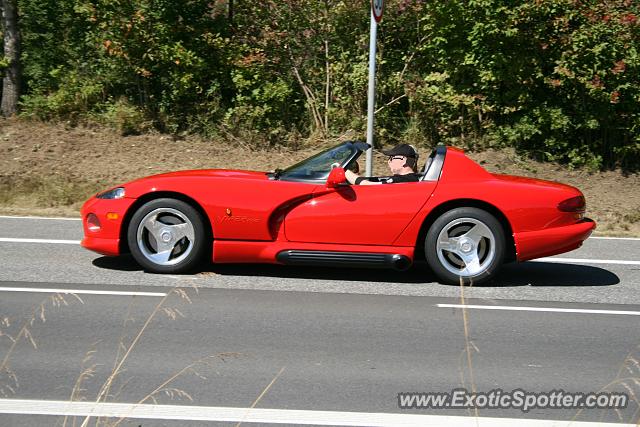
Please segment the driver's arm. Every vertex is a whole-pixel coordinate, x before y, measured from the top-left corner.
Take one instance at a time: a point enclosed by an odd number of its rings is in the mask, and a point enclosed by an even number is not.
[[[350,170],[345,170],[345,176],[348,182],[353,185],[374,185],[383,184],[380,182],[375,182],[371,181],[366,178],[365,178],[358,180],[358,178],[363,178],[361,177]],[[358,181],[360,182],[355,182]]]

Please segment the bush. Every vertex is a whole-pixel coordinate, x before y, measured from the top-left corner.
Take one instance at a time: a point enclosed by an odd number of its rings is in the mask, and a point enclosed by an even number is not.
[[[332,137],[350,130],[363,134],[366,125],[369,3],[332,0],[321,2],[279,1],[235,2],[232,17],[226,3],[203,0],[146,1],[20,0],[25,78],[24,115],[46,119],[80,120],[97,117],[126,133],[144,131],[150,123],[162,131],[236,134],[257,144],[285,143],[293,135]],[[539,158],[559,160],[574,165],[640,168],[640,2],[629,0],[472,0],[429,2],[419,0],[389,0],[378,35],[376,134],[380,141],[415,138],[425,144],[445,143],[474,148],[489,144],[514,146]]]
[[[143,111],[129,102],[125,98],[121,97],[117,101],[108,103],[105,108],[105,111],[95,116],[100,122],[117,130],[122,136],[137,134],[151,129],[151,123],[147,120]]]
[[[57,68],[50,73],[55,76],[63,74],[67,77],[61,80],[61,85],[55,90],[48,92],[43,90],[24,96],[21,103],[23,116],[45,120],[57,119],[68,120],[75,123],[79,120],[85,118],[89,112],[102,102],[104,91],[104,87],[99,81],[85,77],[73,72],[68,72],[61,68]]]

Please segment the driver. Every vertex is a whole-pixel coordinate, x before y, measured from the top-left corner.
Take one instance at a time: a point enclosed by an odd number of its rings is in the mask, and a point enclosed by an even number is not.
[[[369,185],[384,184],[406,182],[419,182],[421,175],[416,173],[418,157],[416,149],[411,144],[401,144],[388,151],[383,150],[383,154],[388,155],[388,166],[391,172],[392,176],[386,177],[362,177],[349,170],[345,170],[345,176],[348,182],[353,185]]]

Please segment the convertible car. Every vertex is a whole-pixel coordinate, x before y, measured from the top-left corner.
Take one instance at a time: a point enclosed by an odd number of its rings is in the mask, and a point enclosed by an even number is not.
[[[370,146],[361,142],[345,142],[286,169],[273,172],[258,172],[234,170],[193,170],[167,173],[139,179],[98,194],[86,202],[81,210],[84,232],[83,247],[111,257],[128,252],[147,271],[155,273],[180,273],[193,271],[206,259],[215,263],[269,263],[328,266],[384,267],[405,270],[415,261],[425,260],[442,283],[478,283],[492,278],[504,263],[554,255],[578,248],[595,228],[595,223],[584,216],[585,200],[579,189],[554,182],[490,173],[455,148],[436,146],[422,168],[421,181],[371,186],[351,186],[345,180],[345,169],[357,169],[357,160]]]

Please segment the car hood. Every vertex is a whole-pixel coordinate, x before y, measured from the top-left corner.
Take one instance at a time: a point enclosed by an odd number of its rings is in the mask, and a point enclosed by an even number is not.
[[[269,180],[267,174],[263,172],[221,169],[204,169],[202,170],[188,170],[165,173],[144,177],[126,183],[121,186],[126,188],[127,197],[136,198],[145,193],[150,191],[163,190],[174,191],[178,188],[191,185],[185,182],[193,183],[193,180],[198,180],[204,178],[216,178],[226,180],[232,179],[255,180]]]
[[[242,170],[220,169],[206,169],[202,170],[189,170],[170,172],[151,176],[141,179],[161,178],[165,178],[169,177],[173,178],[180,177],[192,177],[196,176],[207,177],[243,178],[246,179],[268,179],[265,172],[248,171]]]
[[[152,182],[165,182],[168,180],[173,181],[182,178],[203,178],[201,177],[212,178],[239,179],[244,179],[267,180],[269,176],[264,172],[247,171],[241,170],[219,169],[204,169],[200,170],[188,170],[171,172],[153,175],[139,178],[124,184],[126,186],[149,183]]]

